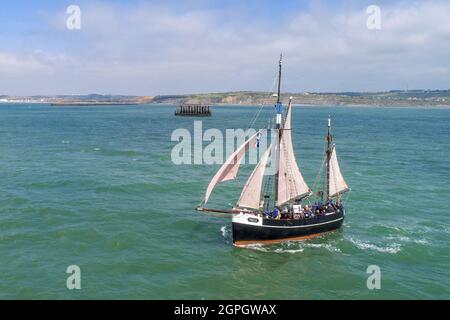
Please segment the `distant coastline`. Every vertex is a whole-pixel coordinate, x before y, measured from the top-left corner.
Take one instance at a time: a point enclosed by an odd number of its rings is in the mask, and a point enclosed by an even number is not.
[[[60,102],[50,103],[51,106],[110,106],[114,105],[114,106],[119,105],[123,105],[125,106],[130,105],[143,104],[141,103],[134,103],[112,102],[114,101],[108,102],[72,102],[68,101],[70,102]]]
[[[139,96],[117,95],[102,95],[98,94],[80,95],[30,96],[18,96],[0,95],[0,103],[45,103],[54,106],[93,106],[151,104],[165,104],[176,105],[185,104],[230,105],[250,105],[269,104],[273,102],[272,94],[252,91],[240,91],[238,92],[212,93],[176,95]],[[281,97],[285,100],[292,95],[294,103],[299,105],[322,106],[330,105],[345,106],[441,106],[450,107],[450,90],[410,90],[406,91],[396,90],[381,92],[352,92],[330,93],[286,93]]]

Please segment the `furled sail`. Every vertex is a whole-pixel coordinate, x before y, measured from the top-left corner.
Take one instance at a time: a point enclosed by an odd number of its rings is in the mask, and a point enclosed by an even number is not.
[[[310,194],[310,190],[305,181],[300,171],[295,158],[292,142],[291,123],[291,114],[292,108],[290,104],[289,104],[287,112],[279,148],[279,164],[278,184],[277,205],[281,205],[291,200],[304,197]]]
[[[258,135],[262,133],[262,130],[260,130],[243,143],[226,161],[218,171],[209,184],[206,192],[204,202],[207,203],[212,192],[216,185],[222,182],[235,179],[237,175],[241,162],[246,152],[250,147],[255,146],[257,141]]]
[[[329,182],[328,180],[329,186],[329,197],[333,197],[346,192],[350,190],[345,180],[344,179],[339,166],[336,153],[336,149],[334,145],[333,145],[330,158],[329,167]]]
[[[265,152],[257,165],[247,181],[243,189],[239,200],[237,206],[242,208],[259,209],[261,196],[261,192],[265,170],[267,163],[271,153],[272,143]]]

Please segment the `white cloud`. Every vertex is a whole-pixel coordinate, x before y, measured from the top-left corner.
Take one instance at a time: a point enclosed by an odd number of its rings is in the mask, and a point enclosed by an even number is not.
[[[23,82],[20,91],[34,93],[85,93],[89,92],[147,94],[220,91],[237,90],[267,90],[272,83],[279,52],[283,51],[285,58],[285,90],[294,91],[387,90],[409,87],[434,88],[450,88],[450,58],[450,3],[442,1],[409,1],[381,5],[382,19],[382,30],[367,30],[366,25],[366,7],[332,9],[322,5],[299,12],[286,12],[286,18],[276,22],[263,20],[256,16],[237,14],[231,11],[197,10],[178,12],[167,7],[142,4],[134,7],[97,3],[82,6],[82,30],[78,32],[69,31],[59,27],[64,21],[64,15],[57,15],[51,23],[55,26],[54,34],[44,39],[53,43],[51,51],[42,42],[43,52],[30,52],[26,58],[20,58],[13,53],[0,53],[0,71],[7,66],[10,74],[34,73],[31,79],[42,78],[39,84]],[[19,90],[0,79],[1,86],[12,91]]]
[[[8,75],[25,75],[31,73],[37,72],[41,72],[47,69],[46,66],[41,63],[32,56],[19,56],[12,53],[6,52],[0,52],[0,72],[3,76]]]

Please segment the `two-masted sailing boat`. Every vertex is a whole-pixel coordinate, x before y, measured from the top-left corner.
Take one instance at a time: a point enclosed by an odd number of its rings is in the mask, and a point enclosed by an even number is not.
[[[322,167],[326,166],[326,178],[324,178],[323,188],[315,194],[316,202],[312,205],[311,197],[313,193],[303,178],[295,157],[292,142],[292,97],[284,113],[280,94],[282,61],[280,56],[278,80],[278,89],[276,107],[275,127],[270,130],[275,130],[277,136],[261,157],[258,163],[248,179],[236,204],[231,210],[220,210],[203,207],[208,201],[215,187],[222,182],[236,178],[241,162],[250,148],[255,146],[258,138],[266,129],[259,131],[245,141],[225,162],[213,178],[207,188],[204,200],[196,209],[200,211],[219,212],[232,214],[232,232],[234,245],[238,246],[257,243],[265,244],[291,240],[301,240],[313,237],[340,228],[343,222],[345,213],[342,196],[349,188],[340,170],[331,132],[331,120],[328,118],[328,130],[326,142],[326,150]],[[265,172],[270,161],[275,161],[275,167],[274,174],[269,175]],[[266,188],[269,183],[274,188]],[[265,181],[266,186],[262,188]]]

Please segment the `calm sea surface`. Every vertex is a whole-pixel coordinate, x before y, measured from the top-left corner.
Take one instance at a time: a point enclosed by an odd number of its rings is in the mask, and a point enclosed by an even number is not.
[[[293,112],[295,151],[306,180],[312,185],[321,164],[327,114],[333,115],[335,139],[343,173],[352,189],[347,201],[347,216],[342,230],[307,242],[241,249],[232,247],[230,221],[196,212],[193,208],[199,203],[218,165],[173,165],[171,158],[173,129],[185,128],[192,132],[194,118],[173,117],[173,108],[168,106],[52,107],[45,105],[2,105],[0,109],[0,298],[65,299],[96,298],[179,299],[311,299],[450,298],[450,109],[406,108],[379,108],[297,107]],[[256,111],[257,107],[215,107],[211,118],[203,118],[203,128],[246,128]],[[213,192],[211,206],[223,207],[236,201],[252,166],[244,165],[238,180],[225,183]],[[70,264],[81,267],[81,290],[68,290],[66,269]],[[368,265],[378,265],[381,270],[381,290],[368,290],[366,285]],[[274,112],[271,106],[261,114],[260,125]]]

